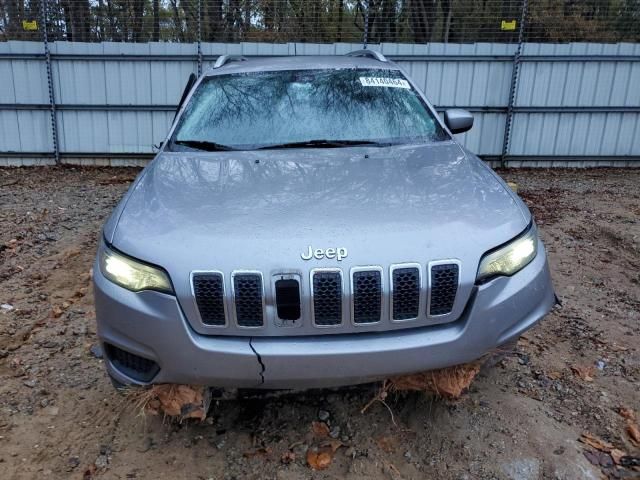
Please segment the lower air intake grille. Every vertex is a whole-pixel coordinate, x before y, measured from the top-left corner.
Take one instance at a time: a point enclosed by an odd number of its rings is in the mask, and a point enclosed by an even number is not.
[[[193,275],[193,285],[196,301],[202,321],[206,325],[220,326],[225,325],[224,292],[223,276],[219,273],[199,273]]]
[[[248,273],[244,274],[236,274],[233,276],[235,308],[236,318],[238,325],[246,327],[259,327],[263,325],[263,319],[262,278],[260,274]]]
[[[105,350],[107,355],[114,367],[124,374],[133,379],[142,382],[149,382],[155,377],[159,370],[159,366],[153,361],[131,353],[109,344],[105,344]]]
[[[393,270],[392,278],[393,286],[393,293],[392,297],[393,305],[393,320],[405,320],[417,318],[418,316],[420,301],[420,278],[419,269],[411,267],[409,268],[397,268]]]
[[[431,272],[431,297],[429,315],[444,315],[450,313],[453,307],[458,287],[458,281],[459,269],[457,264],[432,265]]]
[[[313,311],[314,321],[316,325],[324,326],[337,325],[342,323],[342,279],[339,272],[316,272],[313,276]]]
[[[381,316],[381,302],[382,298],[381,279],[381,275],[379,271],[358,271],[353,273],[353,303],[354,317],[353,321],[356,323],[374,323],[379,321]]]

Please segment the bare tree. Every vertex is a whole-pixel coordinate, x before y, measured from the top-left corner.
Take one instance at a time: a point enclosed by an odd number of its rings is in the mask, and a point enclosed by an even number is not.
[[[407,4],[409,9],[409,18],[414,40],[418,43],[427,43],[431,40],[431,36],[436,19],[437,5],[437,0],[407,0]]]
[[[223,23],[223,19],[222,0],[204,0],[203,19],[203,26],[204,38],[208,41],[217,41],[222,39]]]
[[[139,42],[143,41],[143,22],[144,4],[144,0],[132,0],[133,22],[133,42]]]
[[[159,0],[152,0],[153,27],[152,28],[152,41],[157,42],[160,40],[160,11]]]
[[[344,0],[338,0],[338,22],[337,41],[340,42],[342,41],[342,28],[343,24],[344,6]]]
[[[6,0],[6,6],[8,17],[6,32],[7,38],[17,39],[21,39],[23,31],[21,24],[23,17],[23,2],[18,0]]]
[[[450,31],[453,12],[452,8],[452,4],[451,0],[441,0],[441,6],[443,14],[443,22],[444,20],[443,33],[442,37],[444,43],[449,43],[449,35]]]
[[[171,7],[173,15],[175,39],[179,41],[184,41],[184,36],[182,24],[182,20],[180,14],[177,3],[177,0],[170,0]]]

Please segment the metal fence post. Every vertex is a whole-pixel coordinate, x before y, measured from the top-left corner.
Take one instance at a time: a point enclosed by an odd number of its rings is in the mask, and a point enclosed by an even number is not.
[[[364,20],[363,42],[363,49],[367,49],[368,38],[369,18],[369,0],[365,0],[363,3],[364,7],[365,5]]]
[[[198,4],[197,37],[197,56],[198,54],[197,66],[198,78],[202,73],[202,65],[203,61],[201,44],[202,42],[202,0],[198,0]]]
[[[47,13],[48,0],[42,0],[41,5],[41,17],[44,49],[47,75],[48,90],[50,107],[53,152],[56,165],[60,164],[60,157],[58,143],[57,121],[55,95],[54,91],[53,82],[50,51],[49,49],[47,23],[48,16]]]
[[[522,47],[524,36],[524,31],[528,7],[528,0],[523,0],[518,37],[518,41],[516,51],[514,55],[510,88],[505,125],[502,151],[500,159],[500,164],[503,168],[506,164],[506,157],[509,152],[510,141],[513,116],[513,109],[517,93]]]

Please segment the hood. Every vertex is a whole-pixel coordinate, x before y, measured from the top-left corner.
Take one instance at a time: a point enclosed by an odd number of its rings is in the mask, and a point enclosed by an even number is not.
[[[116,248],[129,255],[165,267],[175,282],[187,282],[190,271],[213,269],[227,272],[244,269],[272,272],[278,269],[306,270],[315,267],[336,266],[336,259],[302,261],[301,254],[312,248],[347,248],[348,256],[338,265],[345,269],[355,265],[379,265],[456,258],[475,267],[482,253],[518,235],[530,221],[528,210],[478,158],[467,156],[454,141],[437,144],[413,146],[278,150],[209,153],[203,152],[162,153],[148,166],[125,198],[114,233],[105,232]]]

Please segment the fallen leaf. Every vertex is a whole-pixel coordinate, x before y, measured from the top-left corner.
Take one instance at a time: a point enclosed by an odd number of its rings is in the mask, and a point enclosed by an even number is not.
[[[318,446],[314,446],[309,448],[306,456],[307,462],[311,469],[316,470],[323,470],[329,467],[338,448],[344,444],[338,440],[330,440]]]
[[[627,432],[629,435],[633,443],[637,445],[640,445],[640,429],[637,424],[630,421],[628,421],[627,426]]]
[[[52,310],[52,316],[55,318],[59,318],[64,312],[64,310],[59,306],[54,306]]]
[[[584,432],[581,436],[579,440],[583,443],[601,451],[607,452],[611,451],[614,447],[613,445],[588,432]]]
[[[548,377],[553,380],[557,380],[561,378],[562,376],[561,372],[556,371],[552,371],[547,374]]]
[[[313,421],[312,424],[312,431],[315,437],[320,438],[324,438],[328,437],[330,432],[329,428],[327,424],[323,422]]]
[[[204,421],[210,404],[211,398],[210,390],[206,387],[185,385],[169,384],[157,384],[146,390],[134,390],[131,394],[141,407],[148,413],[154,415],[162,414],[182,419],[192,418]]]
[[[331,463],[333,458],[333,454],[329,448],[324,448],[312,447],[307,450],[307,454],[306,456],[307,462],[311,469],[316,470],[323,470],[329,467]]]
[[[571,369],[578,377],[587,382],[592,382],[594,378],[593,377],[596,369],[592,366],[572,366]]]
[[[619,414],[624,418],[628,420],[634,421],[636,420],[636,416],[634,410],[630,408],[626,407],[620,407],[618,411]]]
[[[609,452],[612,458],[616,465],[620,464],[620,459],[625,456],[627,455],[624,451],[617,449],[613,449]]]

